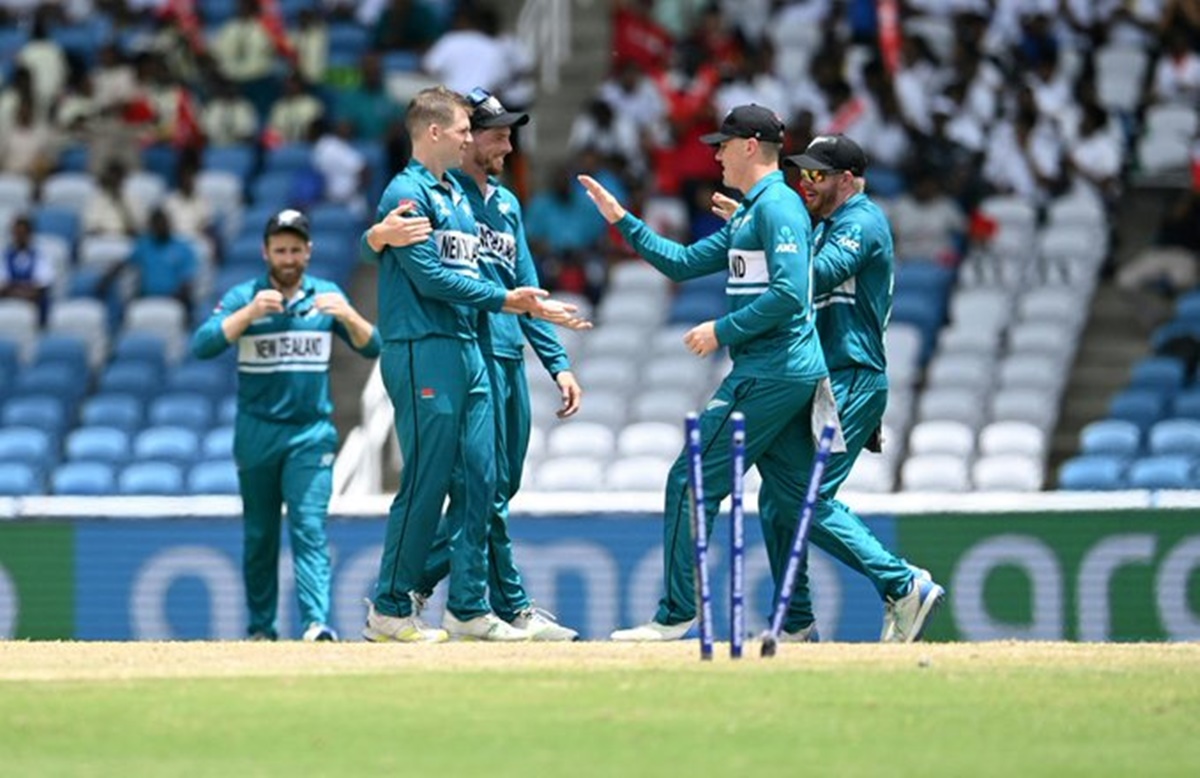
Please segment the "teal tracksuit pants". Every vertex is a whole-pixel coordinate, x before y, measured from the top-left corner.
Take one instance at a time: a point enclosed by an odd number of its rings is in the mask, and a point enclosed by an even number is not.
[[[725,378],[700,418],[707,531],[710,536],[720,503],[731,491],[730,414],[739,410],[746,418],[746,463],[757,464],[764,483],[773,485],[770,493],[776,509],[771,513],[771,526],[764,517],[763,532],[767,537],[789,537],[794,530],[814,454],[811,420],[815,381],[768,379],[739,376],[735,372]],[[664,593],[654,619],[661,624],[677,624],[695,618],[694,559],[688,492],[686,448],[671,468],[666,489],[664,517]],[[768,542],[767,547],[773,570],[786,561],[787,549]],[[774,557],[782,552],[783,560]]]
[[[249,618],[249,633],[277,638],[278,576],[282,506],[286,503],[297,598],[302,625],[329,622],[331,574],[326,529],[327,511],[332,489],[332,466],[337,444],[336,430],[327,418],[308,424],[277,423],[239,412],[236,420],[234,448],[244,512],[243,574]]]
[[[868,578],[882,598],[902,596],[908,592],[913,576],[906,563],[886,549],[855,513],[834,498],[869,438],[880,425],[887,403],[886,379],[875,370],[845,369],[832,371],[831,380],[847,451],[830,455],[808,537],[810,543]],[[794,632],[814,622],[814,616],[806,569],[806,553],[784,625],[785,631]],[[773,514],[779,504],[769,494],[775,488],[764,481],[759,497],[760,513],[765,524],[780,524]],[[794,536],[765,537],[769,558],[786,560]],[[777,583],[781,578],[782,568],[775,576]]]
[[[531,604],[513,557],[513,548],[508,526],[509,502],[519,489],[530,438],[531,418],[529,391],[523,360],[488,356],[496,430],[496,493],[488,516],[487,545],[487,580],[491,610],[507,622]],[[427,597],[451,569],[449,527],[461,523],[462,504],[452,501],[434,544],[419,591]]]
[[[485,598],[487,520],[495,493],[495,434],[488,369],[476,341],[437,336],[410,341],[387,341],[382,348],[381,365],[383,380],[394,407],[395,424],[402,457],[400,488],[390,508],[374,605],[381,614],[405,617],[412,613],[411,591],[419,591],[447,496],[462,509],[446,517],[451,563],[447,608],[457,619],[468,620],[489,611]]]

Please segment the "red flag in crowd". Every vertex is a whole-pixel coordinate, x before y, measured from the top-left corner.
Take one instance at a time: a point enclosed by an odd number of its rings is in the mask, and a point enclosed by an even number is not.
[[[889,74],[894,74],[899,69],[902,38],[898,4],[897,0],[877,0],[877,12],[880,48],[884,64]]]
[[[280,54],[294,64],[297,59],[297,53],[287,35],[283,15],[278,0],[260,0],[260,21],[276,49]]]
[[[203,138],[194,103],[190,90],[180,87],[178,93],[176,115],[172,131],[172,144],[178,148],[190,148],[202,146]]]

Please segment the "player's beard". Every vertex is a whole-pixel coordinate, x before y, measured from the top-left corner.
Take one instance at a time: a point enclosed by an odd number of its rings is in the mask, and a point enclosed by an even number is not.
[[[286,289],[292,288],[298,285],[302,277],[305,270],[305,264],[298,264],[284,267],[271,266],[269,270],[269,275],[278,287]]]

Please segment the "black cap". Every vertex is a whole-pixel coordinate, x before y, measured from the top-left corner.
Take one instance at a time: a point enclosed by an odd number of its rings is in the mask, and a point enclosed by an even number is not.
[[[858,144],[844,135],[824,135],[815,137],[802,154],[785,158],[785,163],[807,170],[846,170],[856,177],[864,174],[868,163],[866,154]]]
[[[291,232],[297,234],[306,241],[310,240],[311,230],[308,218],[300,211],[293,209],[285,209],[271,217],[267,223],[264,232],[264,243],[270,236],[283,232]]]
[[[494,95],[481,87],[476,87],[465,97],[472,110],[471,119],[471,129],[483,129],[522,126],[528,123],[530,118],[528,114],[509,112]]]
[[[756,104],[748,104],[735,107],[725,115],[718,132],[705,135],[700,138],[701,142],[708,145],[717,145],[732,138],[754,138],[763,142],[783,143],[784,123],[772,110]]]

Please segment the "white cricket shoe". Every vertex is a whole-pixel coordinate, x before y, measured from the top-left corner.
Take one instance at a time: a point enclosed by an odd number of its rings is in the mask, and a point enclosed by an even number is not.
[[[889,600],[884,607],[890,610],[892,615],[891,630],[882,637],[883,642],[912,643],[921,639],[929,617],[934,613],[945,597],[945,589],[931,580],[924,580],[918,577],[914,579],[909,593],[895,600]]]
[[[520,642],[530,640],[533,635],[529,632],[509,624],[490,612],[462,622],[447,610],[443,617],[443,628],[452,640],[498,642]]]
[[[436,643],[446,642],[449,638],[445,630],[430,627],[414,614],[407,617],[397,617],[381,614],[376,611],[372,601],[368,600],[368,615],[366,625],[361,633],[366,640],[373,642]]]
[[[895,642],[890,638],[895,628],[895,621],[894,608],[892,604],[889,600],[885,600],[883,614],[881,636],[880,638],[881,642]],[[917,566],[907,562],[906,565],[913,574],[915,581],[932,582],[932,577],[930,572],[926,569]]]
[[[542,609],[530,606],[517,613],[511,623],[512,626],[529,632],[533,641],[545,641],[568,642],[579,640],[579,636],[577,631],[559,624],[553,615]]]
[[[312,622],[302,635],[302,640],[308,642],[337,642],[339,638],[335,630],[323,623],[317,622]]]
[[[680,640],[691,628],[695,622],[695,619],[673,625],[666,625],[653,621],[629,629],[617,630],[611,633],[610,640],[620,642],[662,642]]]

